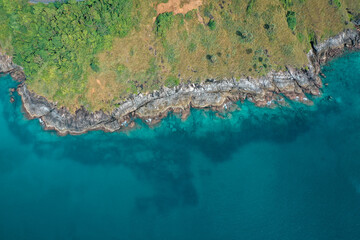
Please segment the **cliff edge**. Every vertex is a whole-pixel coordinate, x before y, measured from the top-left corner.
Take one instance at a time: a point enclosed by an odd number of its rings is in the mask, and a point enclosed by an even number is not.
[[[81,134],[93,130],[101,130],[112,132],[128,128],[134,126],[134,118],[140,118],[150,125],[156,124],[170,112],[180,113],[184,119],[187,116],[190,108],[205,108],[210,107],[218,110],[223,108],[228,103],[246,99],[254,103],[258,106],[270,106],[284,101],[283,95],[289,99],[311,104],[305,94],[319,95],[322,84],[320,77],[320,65],[341,54],[346,50],[353,50],[360,49],[360,31],[355,29],[349,29],[313,47],[307,55],[309,64],[303,69],[295,69],[288,66],[287,71],[279,72],[269,72],[266,76],[259,78],[224,79],[220,81],[209,79],[201,84],[183,84],[173,88],[163,88],[146,95],[141,94],[135,95],[122,102],[112,113],[106,113],[102,111],[89,112],[83,107],[72,114],[66,109],[30,91],[27,87],[24,74],[21,67],[15,65],[10,57],[0,53],[0,73],[10,73],[14,79],[21,82],[17,90],[21,97],[25,111],[30,119],[39,118],[44,124],[44,128],[56,130],[60,135],[71,134]]]

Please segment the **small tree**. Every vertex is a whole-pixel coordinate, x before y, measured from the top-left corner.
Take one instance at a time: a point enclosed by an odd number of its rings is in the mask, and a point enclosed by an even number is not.
[[[286,15],[288,25],[291,30],[294,31],[296,27],[297,22],[296,19],[296,13],[292,11],[288,11]]]
[[[212,19],[208,22],[208,25],[210,29],[211,30],[215,30],[216,26],[216,22]]]

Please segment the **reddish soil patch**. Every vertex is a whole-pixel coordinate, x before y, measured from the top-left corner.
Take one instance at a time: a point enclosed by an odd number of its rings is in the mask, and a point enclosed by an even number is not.
[[[202,0],[170,0],[166,3],[162,3],[157,5],[156,10],[157,10],[157,14],[161,14],[167,12],[172,12],[176,15],[177,14],[185,14],[190,11],[198,8],[202,5]]]

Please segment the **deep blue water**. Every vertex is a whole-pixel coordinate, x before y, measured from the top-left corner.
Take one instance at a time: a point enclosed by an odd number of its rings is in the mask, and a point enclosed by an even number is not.
[[[110,133],[94,132],[80,136],[58,137],[55,133],[43,131],[37,120],[27,121],[21,112],[21,105],[18,95],[14,104],[9,103],[8,88],[16,85],[7,75],[0,80],[0,240],[25,239],[43,240],[62,239],[120,239],[153,239],[176,240],[192,239],[307,240],[355,240],[360,238],[360,52],[345,55],[323,68],[329,86],[324,89],[323,97],[315,99],[314,107],[291,102],[289,107],[279,107],[275,109],[263,109],[254,107],[251,103],[241,104],[241,110],[228,115],[226,119],[219,119],[214,112],[194,110],[188,120],[184,122],[174,116],[167,117],[160,126],[153,129],[143,126],[127,133]]]

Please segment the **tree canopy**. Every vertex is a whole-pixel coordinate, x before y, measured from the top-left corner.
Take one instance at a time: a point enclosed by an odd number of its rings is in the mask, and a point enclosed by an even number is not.
[[[12,49],[15,63],[23,67],[26,75],[30,81],[37,79],[50,84],[56,83],[57,87],[55,95],[59,97],[65,94],[73,94],[85,87],[84,81],[86,70],[90,65],[94,69],[94,57],[96,53],[111,46],[113,38],[126,36],[133,26],[131,16],[132,0],[91,0],[80,2],[70,0],[63,3],[57,2],[46,4],[41,3],[35,4],[30,4],[25,0],[0,0],[0,10],[2,14],[0,25],[7,26],[11,29],[11,37]],[[6,48],[4,43],[9,36],[1,36],[2,48]]]

